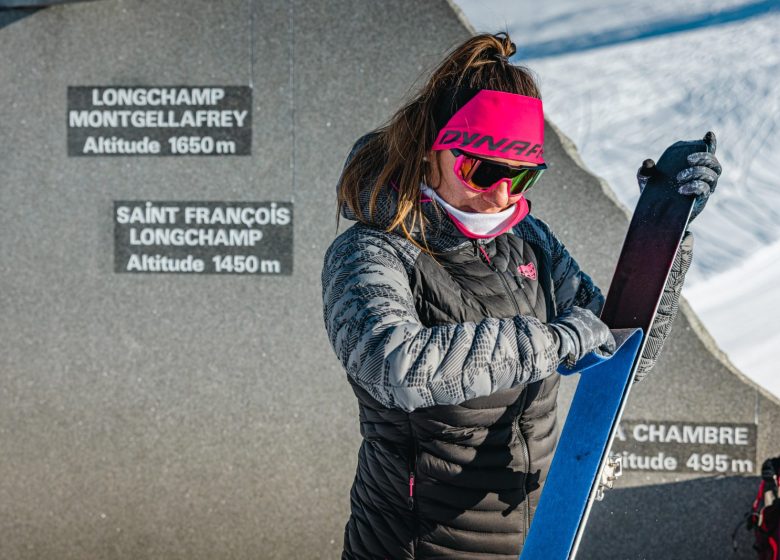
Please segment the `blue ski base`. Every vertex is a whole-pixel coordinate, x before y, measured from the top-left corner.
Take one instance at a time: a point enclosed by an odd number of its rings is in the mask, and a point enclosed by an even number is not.
[[[579,543],[583,523],[587,518],[599,481],[600,472],[616,430],[634,374],[636,358],[642,343],[642,329],[622,331],[620,346],[610,358],[601,358],[593,354],[585,357],[571,370],[558,370],[566,374],[578,371],[582,373],[545,484],[529,533],[519,560],[565,560],[573,558]],[[619,331],[614,331],[617,340]]]

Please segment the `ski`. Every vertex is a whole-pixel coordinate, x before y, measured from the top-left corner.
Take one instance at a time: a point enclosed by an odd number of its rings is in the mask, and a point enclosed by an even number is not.
[[[609,452],[632,385],[644,346],[679,245],[686,230],[695,198],[679,194],[673,180],[677,173],[688,166],[687,155],[708,150],[704,141],[676,142],[665,151],[657,163],[658,174],[649,180],[641,195],[629,226],[601,316],[602,320],[612,329],[620,347],[608,360],[590,353],[573,368],[581,374],[535,515],[519,560],[561,560],[575,558],[594,500],[601,498],[621,471],[620,457],[610,458]],[[563,368],[561,373],[573,373]]]

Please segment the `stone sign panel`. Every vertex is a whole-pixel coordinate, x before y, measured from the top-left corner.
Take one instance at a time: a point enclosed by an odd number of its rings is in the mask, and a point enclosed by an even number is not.
[[[137,155],[180,156],[208,156],[249,155],[251,151],[251,123],[252,89],[246,86],[187,87],[183,86],[159,87],[74,87],[68,87],[67,98],[68,156],[124,156]]]
[[[621,455],[623,469],[628,471],[669,472],[680,472],[704,475],[711,474],[756,474],[756,450],[757,428],[756,424],[706,423],[648,420],[624,420],[621,423],[613,445],[613,454]]]
[[[165,272],[264,275],[291,275],[293,266],[293,206],[291,202],[272,202],[114,201],[115,272],[125,273],[144,272]]]

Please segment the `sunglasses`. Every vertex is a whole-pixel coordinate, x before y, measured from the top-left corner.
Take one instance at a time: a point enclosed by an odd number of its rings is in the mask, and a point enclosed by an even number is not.
[[[456,156],[454,168],[455,173],[464,185],[472,190],[482,193],[493,191],[500,184],[507,182],[511,183],[508,189],[510,196],[522,194],[536,184],[543,172],[547,168],[546,164],[530,167],[516,167],[467,154],[458,149],[450,149],[451,153]]]

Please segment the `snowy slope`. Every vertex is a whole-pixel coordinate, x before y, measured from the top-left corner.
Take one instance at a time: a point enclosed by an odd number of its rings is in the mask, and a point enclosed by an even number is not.
[[[644,157],[657,157],[674,140],[699,138],[708,130],[714,130],[720,140],[717,154],[725,169],[716,194],[692,227],[697,236],[694,262],[683,291],[709,331],[736,366],[780,397],[780,376],[776,376],[769,349],[780,346],[780,329],[774,328],[780,309],[780,180],[780,13],[780,2],[695,1],[658,3],[645,0],[630,2],[587,0],[563,0],[547,5],[505,0],[494,1],[456,0],[467,18],[478,31],[509,30],[519,50],[514,62],[526,65],[539,74],[546,115],[573,140],[589,168],[604,177],[627,207],[633,207],[638,196],[634,175]]]
[[[713,336],[723,348],[728,349],[729,358],[744,372],[749,373],[754,380],[778,395],[778,382],[780,367],[775,353],[779,347],[780,341],[770,322],[776,322],[780,292],[780,240],[760,249],[744,262],[688,289],[685,295]]]

